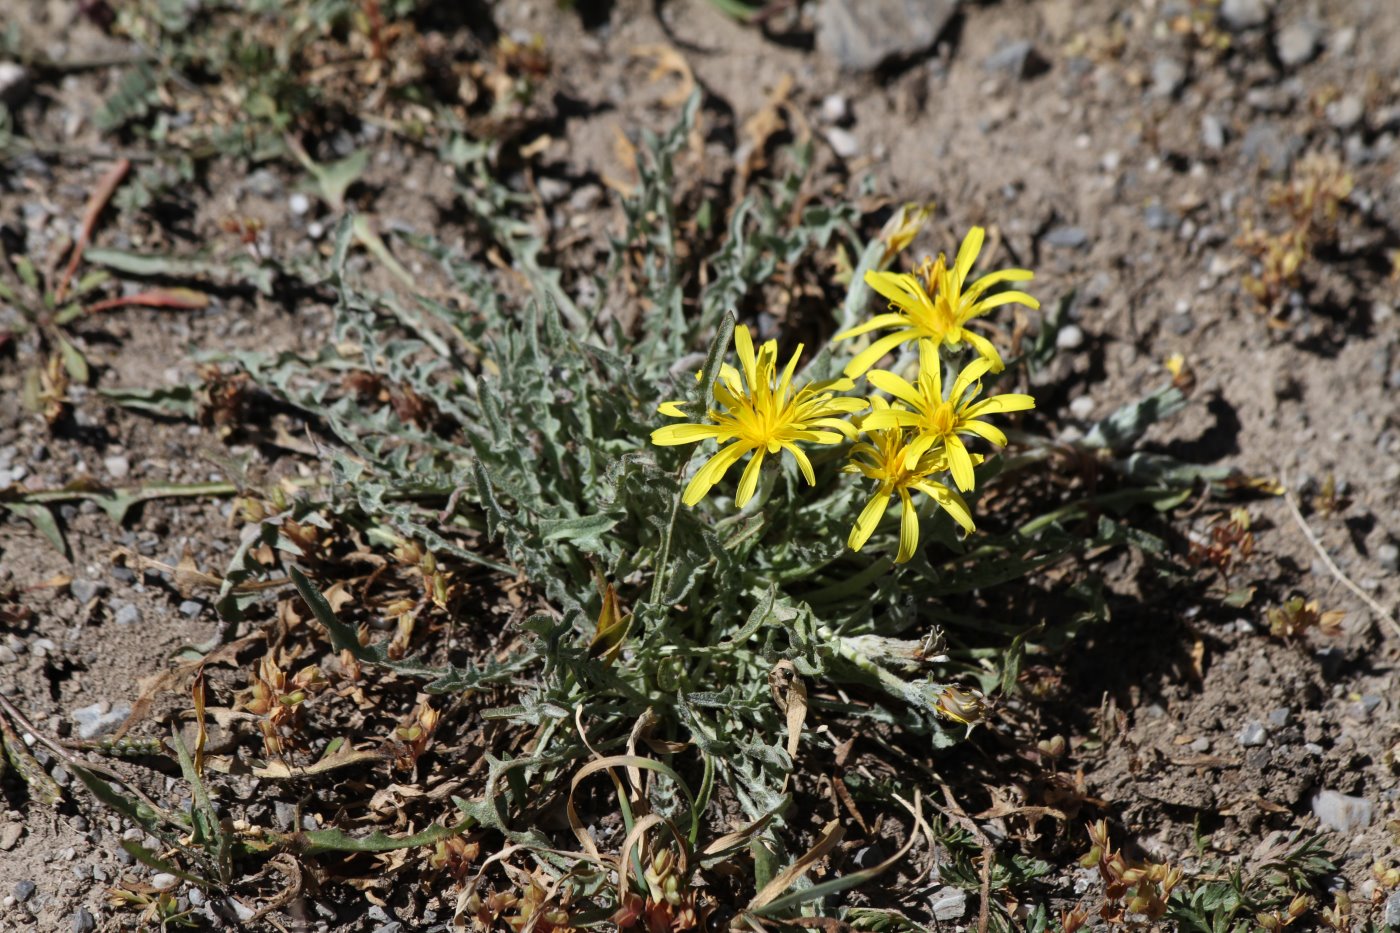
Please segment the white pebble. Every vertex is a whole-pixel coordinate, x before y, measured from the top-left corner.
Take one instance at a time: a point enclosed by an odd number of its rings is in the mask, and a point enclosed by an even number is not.
[[[839,127],[833,127],[826,130],[826,138],[836,155],[842,158],[852,158],[860,152],[860,144],[856,137],[848,131]]]
[[[1056,337],[1056,345],[1059,349],[1070,350],[1077,349],[1083,345],[1085,338],[1084,332],[1077,325],[1069,324],[1060,329]]]
[[[289,206],[292,213],[298,216],[305,215],[310,209],[310,203],[309,199],[305,194],[299,193],[293,193],[289,200]]]
[[[1083,420],[1090,418],[1095,406],[1093,400],[1088,396],[1080,396],[1071,401],[1069,408],[1071,413],[1075,418]]]
[[[171,889],[178,883],[178,879],[175,875],[168,873],[158,873],[152,876],[151,883],[157,890],[163,891]]]

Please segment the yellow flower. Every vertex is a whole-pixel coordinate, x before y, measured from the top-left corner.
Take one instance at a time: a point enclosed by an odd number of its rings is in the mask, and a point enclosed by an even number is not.
[[[796,442],[835,444],[856,433],[840,416],[865,409],[865,400],[834,395],[854,387],[849,379],[830,380],[793,389],[792,380],[802,349],[800,344],[780,376],[777,371],[777,341],[769,340],[755,353],[749,330],[743,325],[735,329],[734,339],[741,370],[725,363],[714,386],[714,396],[721,410],[707,412],[710,424],[687,423],[662,427],[652,433],[652,443],[662,446],[681,445],[712,438],[722,446],[691,479],[682,496],[688,507],[700,501],[737,461],[750,451],[755,451],[741,477],[735,502],[741,509],[753,495],[765,456],[786,450],[793,456],[809,485],[816,485],[811,462]],[[687,417],[679,402],[665,402],[658,410],[669,417]]]
[[[908,434],[900,427],[878,430],[868,428],[872,418],[893,411],[883,398],[871,398],[872,412],[862,421],[869,441],[856,444],[851,450],[851,462],[844,468],[845,472],[859,472],[878,483],[874,493],[861,512],[848,538],[848,547],[858,552],[877,527],[894,495],[900,496],[902,509],[899,545],[895,563],[904,563],[912,557],[917,546],[919,534],[918,518],[910,490],[917,490],[929,496],[970,534],[975,528],[967,504],[957,493],[942,483],[928,478],[947,469],[947,464],[940,452],[930,451],[909,460]]]
[[[867,378],[872,384],[910,406],[911,410],[889,408],[873,412],[864,419],[863,426],[867,429],[911,428],[919,435],[909,446],[906,455],[910,467],[930,450],[941,450],[958,488],[965,492],[974,486],[973,460],[959,434],[978,435],[999,447],[1008,442],[1002,431],[990,424],[977,420],[981,416],[1034,408],[1034,400],[1030,395],[1010,393],[990,397],[979,402],[974,401],[981,390],[980,378],[991,368],[991,362],[984,358],[973,360],[956,378],[946,399],[943,394],[941,365],[938,351],[922,343],[917,387],[892,372],[878,370],[870,372]]]
[[[953,268],[948,270],[943,254],[919,276],[904,273],[867,271],[864,282],[890,302],[891,311],[836,335],[833,339],[842,340],[879,330],[892,330],[859,354],[844,368],[847,377],[858,377],[896,347],[914,340],[930,341],[936,347],[945,344],[955,347],[965,342],[990,363],[992,372],[1000,372],[1005,366],[992,342],[965,327],[970,320],[1004,304],[1020,303],[1037,310],[1040,302],[1022,291],[1006,291],[984,298],[989,287],[1004,282],[1016,282],[1032,280],[1033,272],[1023,269],[1006,269],[987,274],[968,285],[968,277],[984,242],[984,229],[974,226],[961,244]]]

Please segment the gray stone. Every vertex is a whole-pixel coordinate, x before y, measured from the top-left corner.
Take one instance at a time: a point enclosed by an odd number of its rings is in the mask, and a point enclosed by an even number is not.
[[[1187,82],[1187,70],[1185,64],[1173,57],[1161,56],[1156,59],[1151,67],[1152,93],[1156,96],[1166,98],[1174,97]]]
[[[128,567],[122,566],[117,566],[112,568],[111,573],[112,577],[118,581],[125,584],[132,584],[136,582],[137,578],[135,571]]]
[[[22,101],[28,94],[31,84],[28,70],[21,65],[13,62],[0,62],[0,103],[8,107],[13,107]]]
[[[193,618],[199,616],[203,611],[205,607],[203,602],[196,600],[183,600],[179,606],[179,612],[186,617]]]
[[[120,455],[113,455],[103,459],[103,465],[108,474],[114,479],[122,479],[128,477],[130,470],[130,463],[127,457]]]
[[[1018,40],[1005,44],[984,60],[983,65],[986,70],[1005,73],[1017,79],[1026,79],[1034,77],[1048,70],[1049,64],[1036,50],[1032,42],[1028,40]]]
[[[1149,229],[1158,230],[1166,230],[1175,228],[1180,222],[1179,216],[1159,203],[1154,202],[1144,209],[1144,219]]]
[[[1244,747],[1257,747],[1265,744],[1267,734],[1263,724],[1256,721],[1251,721],[1246,723],[1237,736],[1238,743]]]
[[[1383,923],[1387,926],[1393,929],[1400,928],[1400,890],[1397,890],[1388,897],[1385,903],[1383,915]]]
[[[71,718],[78,726],[78,734],[81,739],[90,739],[109,733],[115,729],[130,715],[131,705],[125,701],[111,708],[106,701],[101,701],[72,711]]]
[[[1325,114],[1329,122],[1339,130],[1348,131],[1356,127],[1362,120],[1364,116],[1364,104],[1359,96],[1352,94],[1346,94],[1338,99],[1328,104],[1325,109]]]
[[[1210,739],[1204,737],[1198,737],[1187,745],[1192,751],[1203,754],[1209,752],[1211,747]]]
[[[1081,228],[1073,226],[1058,226],[1048,231],[1042,239],[1046,244],[1057,247],[1078,249],[1087,247],[1089,238],[1087,232]]]
[[[84,578],[76,578],[70,584],[70,592],[80,605],[85,605],[107,590],[105,583]]]
[[[1087,420],[1092,416],[1095,406],[1092,398],[1086,395],[1077,397],[1070,403],[1069,407],[1071,415],[1076,418],[1082,420]]]
[[[36,657],[43,658],[58,650],[58,646],[52,639],[46,638],[38,638],[29,647],[30,650]]]
[[[1322,789],[1314,795],[1311,802],[1312,811],[1325,829],[1343,833],[1369,826],[1373,819],[1374,812],[1372,803],[1365,798],[1346,795],[1329,789]]]
[[[18,660],[18,656],[9,646],[0,645],[0,663],[12,663]]]
[[[140,612],[138,608],[131,604],[126,604],[116,611],[114,621],[120,625],[133,625],[140,621]]]
[[[1296,136],[1287,136],[1276,126],[1268,122],[1259,121],[1252,124],[1246,132],[1242,142],[1242,154],[1246,160],[1258,162],[1270,173],[1277,175],[1286,173],[1302,146],[1302,140]]]
[[[165,891],[175,887],[180,880],[173,874],[161,872],[152,876],[151,881],[151,885],[160,891]]]
[[[392,921],[376,928],[373,933],[401,933],[403,927],[399,921]]]
[[[1319,53],[1322,42],[1322,31],[1320,26],[1311,20],[1306,19],[1288,25],[1281,29],[1275,37],[1275,50],[1281,64],[1289,68],[1296,68],[1311,61]]]
[[[1269,4],[1264,0],[1223,0],[1219,12],[1220,17],[1226,26],[1235,30],[1241,30],[1255,28],[1265,25],[1268,21],[1270,13]]]
[[[73,933],[92,933],[96,928],[96,921],[92,913],[85,907],[81,907],[73,914],[72,925]]]
[[[816,7],[816,46],[821,53],[835,60],[841,68],[853,71],[871,71],[891,62],[916,56],[931,49],[957,10],[958,0],[825,0]]]
[[[290,832],[295,825],[296,813],[296,805],[283,801],[276,801],[274,805],[275,817],[278,828],[284,832]]]
[[[1267,714],[1266,719],[1267,723],[1270,728],[1282,728],[1288,725],[1291,714],[1291,710],[1285,707],[1272,710]]]
[[[366,912],[366,917],[370,920],[382,923],[386,922],[390,919],[384,910],[377,905],[371,905]]]
[[[13,889],[13,893],[16,899],[21,902],[27,901],[33,894],[37,887],[36,883],[31,880],[23,880],[15,884]]]
[[[1387,542],[1377,548],[1377,560],[1382,569],[1392,573],[1400,572],[1400,546],[1394,543]]]
[[[930,908],[935,918],[944,921],[955,921],[965,916],[967,905],[967,894],[962,889],[950,886],[945,886],[934,893],[930,901]]]
[[[188,895],[189,902],[193,907],[198,908],[203,906],[206,900],[204,893],[198,888],[191,888]]]

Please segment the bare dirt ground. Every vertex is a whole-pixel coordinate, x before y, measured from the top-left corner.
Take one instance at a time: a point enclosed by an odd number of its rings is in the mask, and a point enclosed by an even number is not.
[[[1263,22],[1230,26],[1212,3],[1044,0],[964,4],[935,46],[867,73],[846,72],[814,39],[815,4],[783,4],[761,27],[735,21],[704,1],[576,5],[521,0],[443,28],[542,39],[554,63],[545,134],[527,169],[545,216],[579,245],[565,263],[585,270],[598,260],[597,237],[617,225],[614,186],[628,184],[627,138],[674,121],[676,79],[652,74],[661,46],[686,64],[703,93],[704,186],[724,204],[750,152],[754,118],[782,104],[785,138],[811,134],[817,145],[816,187],[854,200],[869,219],[900,201],[935,201],[938,210],[911,252],[947,250],[974,223],[994,231],[998,262],[1033,267],[1042,308],[1069,308],[1055,363],[1034,378],[1044,422],[1063,439],[1164,379],[1164,361],[1179,353],[1196,378],[1189,409],[1148,437],[1159,450],[1277,480],[1301,508],[1307,533],[1283,495],[1247,500],[1254,549],[1224,576],[1206,566],[1190,599],[1126,560],[1106,566],[1112,620],[1088,630],[1052,666],[1053,690],[1015,713],[1034,739],[1066,741],[1055,770],[1077,782],[1082,805],[1072,821],[1039,823],[1053,872],[1019,897],[1066,905],[1093,894],[1099,878],[1073,860],[1089,848],[1083,822],[1104,817],[1139,855],[1197,870],[1209,860],[1263,860],[1288,832],[1320,831],[1339,868],[1328,884],[1388,920],[1388,890],[1371,865],[1396,859],[1399,628],[1393,622],[1400,599],[1400,316],[1397,311],[1400,235],[1400,6],[1388,1],[1261,3]],[[163,669],[174,651],[215,639],[223,625],[207,599],[178,592],[168,573],[136,570],[118,551],[218,568],[239,542],[227,498],[148,501],[117,526],[91,502],[60,506],[70,559],[18,519],[0,527],[0,659],[0,688],[49,735],[76,735],[89,711],[130,708],[141,677]],[[325,297],[289,300],[235,287],[193,313],[128,308],[79,325],[74,336],[94,367],[93,388],[71,390],[72,415],[54,428],[21,405],[26,344],[0,341],[0,487],[58,488],[80,476],[111,484],[222,482],[244,468],[264,476],[295,475],[298,461],[285,438],[305,433],[293,414],[265,409],[237,433],[112,405],[97,390],[180,385],[196,377],[198,351],[308,347],[325,336]],[[126,876],[151,875],[118,847],[129,826],[85,797],[56,810],[34,804],[12,772],[0,796],[0,930],[136,929],[135,913],[110,907],[108,890]],[[0,225],[36,258],[69,233],[119,144],[92,123],[122,70],[96,67],[64,75],[38,70],[13,106],[26,134],[51,148],[0,155]],[[220,222],[234,215],[264,221],[263,249],[278,257],[328,250],[321,205],[299,214],[291,204],[304,175],[290,159],[258,164],[220,156],[155,212],[111,214],[96,244],[181,249],[231,241]],[[445,239],[470,237],[436,153],[359,125],[354,143],[371,147],[370,164],[351,197],[387,229],[431,229]],[[1266,309],[1244,283],[1262,267],[1240,240],[1248,224],[1274,233],[1290,226],[1276,193],[1320,154],[1353,180],[1331,236],[1308,255],[1299,280]],[[452,912],[433,890],[372,891],[368,902],[342,892],[283,915],[307,929],[432,929]],[[19,31],[51,60],[125,50],[64,2],[15,4]],[[1347,613],[1336,634],[1274,638],[1266,612],[1295,594]],[[1199,500],[1176,518],[1182,552],[1228,520],[1229,504]],[[992,771],[968,810],[989,811],[995,797],[1034,804],[1021,778]],[[996,721],[947,767],[981,769],[977,747],[998,748]],[[1023,816],[989,817],[988,827],[1023,838]],[[946,929],[976,925],[972,908],[931,921]],[[1253,598],[1232,608],[1223,596],[1250,585]]]

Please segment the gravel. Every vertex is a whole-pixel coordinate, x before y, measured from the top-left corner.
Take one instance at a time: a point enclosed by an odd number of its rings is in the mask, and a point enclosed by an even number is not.
[[[22,880],[15,884],[13,891],[15,898],[20,902],[25,902],[32,896],[37,887],[36,883],[31,880]]]
[[[130,462],[128,458],[122,455],[113,455],[103,459],[103,466],[107,473],[114,479],[122,479],[127,477],[130,472]]]
[[[1335,101],[1328,104],[1325,109],[1325,114],[1329,122],[1334,127],[1345,132],[1354,128],[1360,123],[1364,116],[1364,104],[1359,96],[1352,94],[1346,94]]]
[[[179,605],[179,612],[190,619],[198,616],[204,611],[205,605],[203,602],[196,600],[184,600]]]

